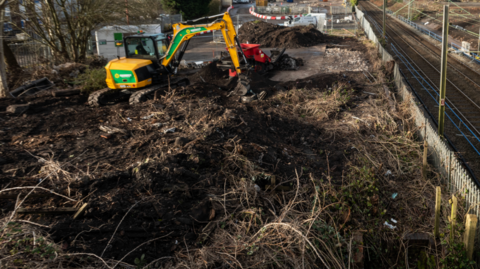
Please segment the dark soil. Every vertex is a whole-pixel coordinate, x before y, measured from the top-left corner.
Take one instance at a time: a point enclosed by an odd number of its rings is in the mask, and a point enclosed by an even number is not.
[[[321,177],[328,167],[325,152],[330,152],[328,160],[333,178],[341,179],[345,161],[344,154],[349,148],[344,143],[348,138],[336,138],[334,142],[322,139],[323,121],[294,114],[275,97],[279,94],[288,98],[288,89],[313,87],[326,90],[335,82],[350,83],[352,89],[358,90],[365,78],[361,73],[316,76],[294,82],[282,83],[276,89],[274,83],[263,77],[253,77],[253,87],[269,90],[269,96],[265,101],[243,104],[238,102],[238,97],[227,97],[228,92],[211,83],[199,82],[190,86],[177,89],[174,95],[168,93],[158,102],[151,101],[132,107],[125,103],[96,108],[86,106],[87,96],[63,97],[29,97],[13,100],[0,98],[0,160],[0,188],[35,185],[49,174],[39,174],[47,159],[57,162],[71,177],[49,177],[40,186],[88,203],[86,211],[74,220],[71,215],[31,215],[30,220],[51,227],[47,230],[66,252],[90,252],[101,255],[105,248],[104,258],[120,259],[135,247],[153,238],[164,237],[151,244],[143,246],[128,256],[125,261],[134,264],[133,260],[144,254],[147,261],[174,254],[178,250],[198,247],[196,240],[203,227],[222,210],[210,201],[209,195],[223,195],[227,182],[222,172],[227,164],[226,156],[235,149],[267,174],[276,175],[279,182],[307,170],[315,176]],[[76,204],[56,196],[47,195],[27,199],[24,208],[46,208],[70,207]],[[15,103],[30,103],[30,109],[20,116],[4,114],[7,106]],[[113,134],[109,139],[101,138],[100,124],[128,130],[126,134]],[[12,211],[15,204],[13,200],[0,200],[2,219]],[[210,81],[217,79],[221,73],[208,73],[214,69],[210,66],[200,72]],[[163,133],[167,128],[176,128],[174,133]],[[290,104],[303,101],[291,97]],[[153,123],[163,123],[162,128],[154,127]],[[234,172],[236,167],[226,167]],[[155,115],[147,120],[142,117]],[[327,116],[335,118],[338,114]],[[117,232],[113,234],[120,222]]]
[[[217,63],[215,62],[210,63],[210,64],[203,68],[198,72],[190,76],[189,79],[192,84],[198,82],[206,82],[214,84],[224,84],[224,80],[228,78],[229,74],[228,70],[222,70],[218,68],[217,67]]]
[[[261,44],[262,47],[271,48],[288,48],[286,49],[298,48],[314,46],[324,42],[324,35],[313,26],[304,26],[286,27],[260,21],[256,21],[254,22],[250,22],[243,24],[239,31],[239,40],[242,44],[248,42],[252,44]]]

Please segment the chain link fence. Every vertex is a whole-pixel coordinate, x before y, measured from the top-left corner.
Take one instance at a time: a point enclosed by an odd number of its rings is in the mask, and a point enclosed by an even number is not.
[[[324,22],[324,33],[330,34],[341,35],[355,35],[357,28],[357,24],[355,23],[354,14],[350,13],[342,14],[333,14],[327,15],[326,19]]]
[[[7,44],[12,51],[16,58],[18,63],[22,68],[29,69],[37,66],[41,64],[50,64],[53,60],[52,52],[49,47],[37,41],[28,41],[30,42],[14,43]]]

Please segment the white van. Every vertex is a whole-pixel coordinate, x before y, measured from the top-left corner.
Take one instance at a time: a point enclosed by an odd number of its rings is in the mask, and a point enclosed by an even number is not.
[[[305,17],[301,17],[293,18],[292,16],[288,16],[288,21],[284,22],[284,26],[290,26],[288,27],[295,26],[307,26],[311,25],[317,27],[318,22],[316,17],[310,16]]]

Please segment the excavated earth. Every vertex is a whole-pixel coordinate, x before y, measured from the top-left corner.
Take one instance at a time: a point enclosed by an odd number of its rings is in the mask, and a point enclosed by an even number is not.
[[[296,173],[306,169],[319,178],[328,166],[334,178],[340,178],[346,160],[343,155],[350,150],[347,137],[324,138],[324,127],[369,98],[360,91],[366,79],[362,72],[344,72],[336,74],[321,74],[295,81],[278,83],[259,76],[253,76],[252,88],[256,91],[267,90],[269,94],[265,100],[244,104],[219,86],[228,84],[222,73],[203,71],[203,81],[164,93],[160,99],[132,106],[125,102],[98,108],[86,106],[88,96],[59,97],[43,96],[14,99],[0,99],[0,189],[38,185],[81,202],[72,202],[44,191],[38,191],[21,206],[28,209],[72,207],[88,202],[87,209],[75,219],[69,214],[18,214],[19,218],[27,219],[50,227],[45,229],[65,252],[87,252],[118,260],[138,245],[152,238],[164,237],[131,253],[125,261],[133,264],[134,258],[144,254],[147,261],[172,254],[186,247],[195,248],[198,235],[207,223],[222,211],[210,202],[209,195],[223,195],[228,181],[221,173],[227,157],[234,149],[269,174],[278,176],[279,180],[294,177]],[[319,117],[307,118],[302,114],[292,112],[290,105],[306,101],[290,93],[296,89],[318,89],[326,94],[340,82],[354,91],[353,98],[340,107]],[[0,199],[1,218],[8,216],[14,208],[17,192],[1,193],[15,197]],[[30,109],[19,115],[5,113],[7,105],[30,103]],[[100,126],[117,127],[125,131],[110,135],[100,130]],[[328,160],[323,152],[330,152]]]
[[[325,38],[324,35],[313,26],[303,26],[287,27],[261,21],[256,21],[252,22],[249,22],[242,25],[239,30],[239,39],[240,43],[260,44],[266,48],[285,48],[290,49],[314,46],[324,42]]]

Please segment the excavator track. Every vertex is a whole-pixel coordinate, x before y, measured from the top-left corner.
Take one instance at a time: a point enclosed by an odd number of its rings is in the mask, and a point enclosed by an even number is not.
[[[133,105],[144,102],[148,99],[148,95],[155,92],[157,90],[159,90],[163,86],[165,85],[153,85],[155,86],[148,87],[144,89],[137,91],[132,94],[129,99],[129,104],[132,105]]]
[[[144,102],[149,99],[149,97],[156,91],[168,87],[168,83],[166,84],[161,84],[153,85],[143,89],[130,93],[131,89],[127,92],[124,92],[118,89],[116,90],[107,88],[95,92],[90,95],[88,100],[88,104],[93,107],[98,107],[109,104],[114,104],[128,99],[130,105],[133,105]],[[171,87],[185,86],[189,85],[189,80],[185,78],[178,78],[170,82]]]
[[[149,96],[156,91],[161,89],[164,88],[168,87],[168,84],[157,84],[159,85],[154,85],[141,90],[135,92],[130,96],[129,103],[131,105],[133,105],[144,102],[149,99]],[[171,80],[170,85],[171,87],[175,87],[186,86],[190,84],[189,80],[185,78],[179,78]]]
[[[114,100],[121,94],[120,90],[116,90],[108,88],[104,88],[106,89],[99,90],[91,94],[90,95],[88,99],[88,104],[93,107],[99,107],[107,104],[113,100]]]

